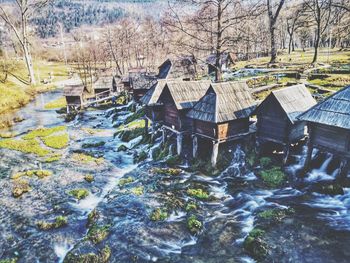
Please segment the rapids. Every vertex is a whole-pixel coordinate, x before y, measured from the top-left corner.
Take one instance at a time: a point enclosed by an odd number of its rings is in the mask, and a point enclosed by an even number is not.
[[[49,127],[66,124],[71,141],[68,148],[62,151],[63,159],[54,163],[42,163],[43,168],[53,172],[52,177],[39,180],[34,178],[30,179],[32,190],[16,200],[11,194],[12,184],[11,177],[13,173],[35,167],[36,156],[0,148],[0,259],[18,258],[18,262],[63,262],[69,255],[96,254],[107,245],[111,248],[111,262],[255,262],[243,248],[244,240],[255,227],[265,227],[257,214],[267,209],[282,209],[293,208],[295,213],[272,228],[267,228],[266,238],[271,249],[265,262],[347,262],[350,257],[347,247],[350,237],[350,188],[344,188],[344,195],[330,196],[309,191],[309,186],[324,180],[334,180],[333,156],[328,155],[320,156],[315,152],[313,157],[321,160],[306,177],[302,181],[302,187],[290,186],[279,189],[268,189],[262,185],[254,169],[246,163],[246,154],[238,144],[232,152],[232,163],[219,176],[213,177],[188,171],[188,162],[181,166],[182,173],[175,177],[160,175],[152,172],[153,167],[164,166],[163,162],[154,162],[151,157],[155,149],[161,145],[158,137],[153,147],[136,146],[141,138],[137,138],[127,144],[128,148],[134,147],[132,151],[122,152],[116,151],[122,143],[119,138],[114,138],[115,126],[122,123],[130,114],[127,106],[106,110],[93,109],[84,112],[68,125],[54,110],[44,110],[44,104],[63,95],[58,91],[41,95],[17,113],[26,119],[11,128],[12,133],[19,135],[42,126]],[[188,187],[200,187],[207,189],[212,198],[208,200],[198,200],[198,217],[203,224],[203,229],[195,236],[187,230],[187,212],[177,203],[185,203],[192,199],[186,193]],[[103,241],[95,244],[87,238],[91,226],[87,224],[89,214],[96,210],[99,214],[97,225],[108,226],[108,234]],[[50,221],[61,215],[68,217],[68,224],[61,228],[45,231],[38,229],[37,222],[41,220]],[[77,164],[71,157],[74,152],[86,151],[96,157],[104,157],[104,162],[97,164]],[[294,179],[305,161],[306,147],[293,152],[295,160],[287,169]],[[166,220],[154,223],[149,217],[154,208],[173,206]],[[86,198],[78,201],[66,193],[74,188],[87,188],[90,193]],[[147,148],[149,159],[138,165],[133,163],[133,151]],[[104,145],[83,150],[83,144],[103,141]],[[133,182],[123,187],[118,184],[123,177],[133,177]],[[94,183],[89,183],[83,179],[86,174],[94,174]],[[132,190],[142,185],[142,195],[133,194]]]

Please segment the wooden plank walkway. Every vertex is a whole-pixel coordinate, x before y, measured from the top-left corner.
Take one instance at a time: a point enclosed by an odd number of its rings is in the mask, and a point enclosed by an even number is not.
[[[82,104],[82,107],[87,107],[94,104],[104,102],[110,100],[112,100],[113,97],[117,97],[116,98],[122,94],[119,92],[114,92],[116,93],[112,93],[108,96],[106,97],[102,97],[100,98],[97,96],[101,94],[97,94],[95,98],[95,99],[87,101]]]

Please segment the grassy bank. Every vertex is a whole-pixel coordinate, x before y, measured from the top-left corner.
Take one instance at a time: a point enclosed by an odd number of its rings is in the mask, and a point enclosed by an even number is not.
[[[20,61],[16,70],[12,74],[14,75],[9,75],[5,83],[0,82],[0,128],[3,128],[9,125],[11,120],[9,121],[7,117],[1,116],[1,114],[7,113],[15,109],[17,109],[25,105],[32,100],[35,95],[39,93],[54,89],[55,87],[54,82],[63,80],[67,79],[68,73],[68,68],[62,63],[57,63],[42,61],[36,61],[34,64],[38,84],[34,86],[27,85],[23,80],[28,80],[28,76],[26,68],[23,62]],[[42,83],[44,79],[48,79],[51,72],[54,78],[53,83],[47,84]]]

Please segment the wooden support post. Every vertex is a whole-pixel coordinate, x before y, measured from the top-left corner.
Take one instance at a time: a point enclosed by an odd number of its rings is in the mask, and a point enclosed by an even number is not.
[[[145,117],[145,135],[148,135],[149,131],[149,128],[148,130],[149,126],[149,121],[147,117]]]
[[[177,154],[180,155],[182,154],[182,146],[183,138],[183,134],[179,133],[178,135],[177,133]]]
[[[70,112],[70,108],[68,104],[67,106],[67,114],[71,113]]]
[[[311,126],[308,126],[309,132],[309,137],[307,143],[307,153],[304,166],[303,168],[304,176],[307,171],[308,171],[312,157],[313,147],[313,139],[312,130]]]
[[[192,138],[193,147],[192,150],[192,154],[193,158],[197,158],[198,150],[198,137],[195,135],[193,135]]]
[[[164,146],[166,142],[166,135],[167,137],[166,132],[166,130],[163,126],[162,131],[162,145]]]
[[[348,173],[349,173],[350,165],[350,161],[346,159],[343,159],[341,162],[339,172],[337,178],[340,182],[344,182],[347,177]]]
[[[216,167],[218,154],[219,150],[219,142],[213,141],[213,147],[211,161],[212,167]]]
[[[284,151],[283,149],[284,153],[283,160],[283,164],[286,165],[289,157],[290,149],[290,144],[288,143],[284,145]]]

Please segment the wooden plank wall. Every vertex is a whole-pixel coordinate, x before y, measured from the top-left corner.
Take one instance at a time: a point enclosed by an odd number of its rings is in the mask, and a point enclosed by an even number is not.
[[[350,131],[345,129],[319,124],[314,124],[312,127],[312,138],[313,142],[316,146],[319,145],[326,148],[335,150],[337,152],[342,153],[349,154],[350,148]]]

